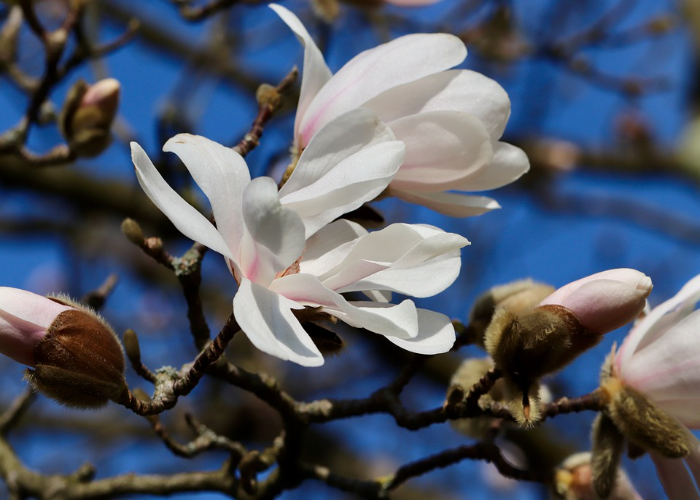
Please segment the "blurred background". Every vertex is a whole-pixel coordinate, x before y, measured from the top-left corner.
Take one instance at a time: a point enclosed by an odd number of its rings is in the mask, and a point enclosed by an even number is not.
[[[419,304],[466,322],[473,299],[492,286],[527,277],[558,286],[595,272],[616,267],[635,267],[653,278],[652,307],[668,298],[700,271],[700,70],[700,3],[696,0],[444,0],[411,9],[379,0],[297,0],[281,2],[303,20],[334,71],[359,52],[407,33],[448,31],[463,39],[470,52],[464,65],[499,81],[512,99],[512,114],[503,139],[527,151],[532,170],[517,183],[490,193],[503,208],[476,218],[455,219],[391,199],[375,204],[387,221],[425,222],[466,236],[473,244],[463,250],[462,274],[450,289]],[[6,0],[0,6],[0,284],[40,293],[65,292],[80,298],[116,274],[118,282],[101,311],[119,334],[129,327],[139,333],[144,362],[153,369],[165,365],[179,366],[196,356],[186,316],[186,305],[176,276],[146,256],[123,236],[119,227],[126,216],[138,220],[147,236],[161,236],[168,251],[179,256],[190,246],[139,190],[130,160],[129,141],[141,143],[172,186],[196,202],[202,198],[177,157],[159,152],[165,140],[179,132],[193,132],[233,147],[245,136],[257,114],[255,92],[260,83],[278,84],[295,64],[301,68],[303,51],[292,34],[265,4],[256,1],[90,0],[60,63],[69,67],[42,90],[48,65],[45,48],[27,21],[17,18],[16,1]],[[174,457],[144,419],[115,404],[91,413],[68,410],[40,396],[9,439],[25,466],[45,474],[70,474],[87,461],[95,466],[99,478],[130,472],[142,474],[217,469],[227,454],[214,450],[190,459]],[[313,426],[305,441],[311,459],[349,477],[368,479],[392,473],[401,465],[471,440],[444,423],[414,432],[396,427],[393,418],[379,415]],[[384,339],[349,333],[346,350],[317,369],[304,369],[257,352],[240,334],[226,351],[233,362],[245,368],[274,375],[297,400],[365,397],[394,378],[406,359]],[[256,449],[268,447],[281,428],[278,414],[247,392],[207,379],[161,419],[170,433],[183,443],[193,438],[183,416],[189,412],[218,433]],[[94,158],[73,157],[60,148],[66,141],[58,124],[70,91],[80,78],[92,83],[108,76],[121,82],[121,98],[110,147]],[[406,482],[392,498],[479,499],[536,499],[548,496],[542,485],[506,480],[487,462],[465,461]],[[551,467],[573,452],[588,449],[592,412],[558,416],[533,431],[507,431],[499,442],[511,460],[525,467]],[[253,175],[278,175],[289,159],[298,82],[279,111],[266,125],[259,146],[246,157]],[[450,376],[463,358],[485,356],[477,347],[434,358],[402,394],[410,409],[430,409],[442,404]],[[602,358],[627,332],[622,328],[547,382],[554,397],[579,396],[595,390]],[[210,330],[217,333],[231,312],[235,284],[218,254],[209,253],[203,261],[202,299]],[[624,465],[644,499],[665,498],[648,456]],[[2,357],[0,361],[0,409],[24,391],[23,367]],[[34,1],[37,18],[48,30],[58,28],[67,16],[69,0]],[[319,482],[309,481],[282,495],[286,499],[355,498]],[[32,126],[22,129],[36,95],[44,91],[49,101],[33,111]],[[224,499],[222,493],[184,493],[179,498]],[[105,51],[69,60],[83,48],[105,46]],[[128,368],[130,385],[152,389]]]

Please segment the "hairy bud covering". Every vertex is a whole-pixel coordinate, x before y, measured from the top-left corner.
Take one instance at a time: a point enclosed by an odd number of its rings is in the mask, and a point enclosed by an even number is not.
[[[125,363],[121,344],[113,331],[99,316],[89,309],[71,303],[72,308],[62,312],[56,317],[34,349],[35,369],[27,371],[27,378],[33,387],[62,404],[78,408],[95,408],[105,405],[109,400],[118,398],[126,388],[126,382],[124,377]],[[58,302],[66,302],[66,298],[59,298]]]

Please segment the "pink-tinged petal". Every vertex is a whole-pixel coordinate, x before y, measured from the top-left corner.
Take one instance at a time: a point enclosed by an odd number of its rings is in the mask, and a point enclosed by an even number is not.
[[[319,366],[323,364],[323,357],[290,309],[301,309],[303,306],[244,278],[233,300],[233,307],[236,320],[243,331],[255,347],[266,353],[284,360],[288,360],[304,366]]]
[[[151,200],[170,220],[181,233],[189,238],[202,244],[232,260],[237,261],[227,243],[214,226],[200,213],[177,194],[164,180],[144,151],[136,142],[131,143],[132,158],[139,183],[146,194]]]
[[[300,272],[320,276],[326,273],[344,259],[354,246],[359,238],[366,235],[368,231],[358,224],[344,219],[340,219],[325,226],[308,239],[300,265]]]
[[[294,33],[304,49],[304,61],[300,95],[295,122],[294,135],[297,139],[300,124],[309,105],[322,87],[326,84],[331,77],[331,72],[327,66],[321,52],[316,45],[308,32],[299,19],[289,10],[277,4],[270,4],[269,7],[275,11]]]
[[[321,129],[314,137],[301,156],[293,174],[280,191],[280,200],[287,207],[297,212],[305,223],[307,238],[339,216],[357,208],[365,202],[373,199],[385,189],[403,162],[405,147],[403,143],[393,140],[393,134],[377,117],[375,113],[367,109],[357,109],[343,115]]]
[[[631,269],[614,269],[591,275],[563,286],[542,301],[540,305],[559,305],[567,308],[575,314],[586,328],[601,334],[605,334],[634,320],[644,309],[646,300],[652,289],[651,279],[639,271]]]
[[[391,88],[373,98],[363,105],[375,110],[383,121],[390,124],[399,118],[428,111],[449,110],[467,113],[477,117],[485,126],[494,142],[501,138],[510,114],[510,101],[506,92],[497,82],[479,73],[468,70],[452,70],[435,73],[405,84]]]
[[[681,320],[666,331],[662,340],[644,349],[638,351],[622,367],[620,376],[624,382],[644,393],[664,408],[668,399],[668,410],[684,422],[696,427],[700,421],[700,355],[700,311],[696,311]],[[685,400],[686,409],[681,408],[672,400]],[[687,416],[693,409],[697,412],[695,416]],[[676,414],[676,409],[681,409],[681,414]]]
[[[35,366],[34,349],[46,333],[46,331],[60,313],[73,308],[36,294],[24,290],[6,287],[0,287],[0,353],[11,358],[20,363],[30,366]]]
[[[670,500],[700,500],[700,495],[692,478],[688,472],[683,459],[672,459],[666,458],[654,452],[649,453],[656,467],[659,478]]]
[[[479,215],[492,210],[501,208],[497,201],[491,198],[481,196],[467,195],[447,192],[429,193],[419,193],[411,191],[404,191],[390,187],[388,192],[392,195],[408,202],[421,205],[443,214],[454,217],[467,217]]]
[[[665,333],[668,328],[691,312],[700,298],[700,274],[687,283],[675,296],[651,310],[642,320],[638,322],[625,339],[616,355],[615,362],[619,369],[623,369],[633,355],[653,343]]]
[[[299,258],[305,246],[304,226],[298,215],[280,204],[277,193],[277,186],[271,178],[262,177],[252,180],[244,192],[242,208],[245,229],[241,246],[240,266],[243,276],[256,283],[266,286],[273,280],[276,274],[286,269]]]
[[[406,157],[400,170],[392,182],[392,186],[402,190],[425,192],[433,192],[454,189],[468,178],[476,177],[487,168],[493,157],[493,149],[489,135],[482,123],[475,117],[469,114],[452,111],[429,111],[401,118],[391,123],[392,130],[398,139],[406,143]]]
[[[412,352],[426,355],[430,355],[448,352],[454,343],[456,338],[454,327],[448,317],[439,313],[423,309],[418,309],[418,335],[410,339],[402,339],[395,337],[387,337],[387,339],[403,349]]]
[[[166,142],[162,151],[175,153],[182,161],[198,185],[210,201],[213,213],[219,233],[223,236],[229,248],[236,254],[243,232],[243,224],[241,212],[241,200],[244,189],[250,182],[250,174],[247,165],[242,157],[232,149],[200,136],[188,134],[178,134]]]
[[[321,306],[324,311],[337,317],[351,326],[364,328],[370,331],[384,335],[405,338],[415,337],[418,333],[418,320],[415,305],[411,300],[405,300],[397,305],[389,305],[366,302],[350,303],[341,295],[327,288],[314,276],[306,274],[293,274],[277,279],[270,285],[270,289],[296,302],[314,307]]]
[[[479,191],[496,189],[509,184],[517,180],[524,174],[529,171],[530,165],[527,155],[519,148],[503,142],[497,142],[494,146],[494,155],[490,165],[476,176],[464,180],[464,182],[458,184],[452,189],[467,191]]]
[[[350,61],[334,75],[318,93],[305,113],[299,130],[303,145],[326,124],[347,111],[361,106],[370,99],[391,88],[449,68],[461,63],[466,56],[466,49],[460,38],[447,34],[415,34],[405,36],[361,53]]]

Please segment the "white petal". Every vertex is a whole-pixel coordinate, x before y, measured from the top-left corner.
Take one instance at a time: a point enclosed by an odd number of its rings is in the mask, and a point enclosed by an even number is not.
[[[692,312],[700,297],[700,274],[687,283],[675,296],[656,307],[634,327],[625,339],[616,356],[615,362],[623,374],[625,367],[632,356],[637,352],[651,345],[667,331],[669,327]]]
[[[500,205],[493,199],[487,197],[445,192],[431,193],[418,193],[411,191],[404,191],[389,187],[390,194],[408,202],[422,205],[443,214],[454,217],[467,217],[479,215],[492,210],[500,208]]]
[[[411,352],[427,355],[443,353],[449,351],[454,343],[456,338],[454,327],[452,323],[448,317],[442,314],[423,309],[418,309],[419,332],[417,336],[411,339],[402,339],[394,337],[387,337],[387,339],[402,348]]]
[[[686,468],[683,459],[672,459],[666,458],[654,452],[649,453],[656,467],[659,478],[670,500],[700,500],[700,496],[694,483]]]
[[[299,102],[297,108],[294,132],[295,140],[297,139],[300,124],[309,105],[319,91],[331,77],[331,72],[327,66],[322,54],[301,22],[291,11],[277,4],[270,4],[269,7],[274,10],[295,34],[304,49],[304,63]]]
[[[234,315],[239,325],[255,347],[271,355],[297,363],[303,366],[319,366],[323,364],[323,357],[290,309],[302,309],[301,305],[244,278],[233,300]]]
[[[376,272],[362,279],[357,280],[345,286],[337,288],[338,292],[342,293],[354,291],[379,290],[386,290],[416,297],[430,297],[443,291],[455,281],[459,274],[461,264],[460,251],[454,251],[439,257],[434,258],[422,264],[411,267],[404,267],[394,268],[394,266]]]
[[[478,176],[489,166],[493,157],[493,150],[490,138],[482,123],[475,117],[469,114],[452,111],[430,111],[404,117],[391,123],[391,127],[397,138],[406,144],[406,158],[399,172],[392,182],[392,187],[403,190],[425,192],[432,192],[457,189],[468,179]]]
[[[273,280],[276,274],[286,269],[300,257],[305,244],[303,223],[296,213],[283,207],[278,200],[276,183],[269,177],[260,177],[251,181],[243,196],[243,216],[245,223],[245,230],[241,247],[240,264],[242,275],[256,283],[266,286]]]
[[[689,412],[694,408],[700,412],[700,357],[700,309],[687,316],[664,333],[663,339],[634,354],[623,367],[621,375],[625,382],[641,391],[663,407],[663,401],[683,399]],[[700,423],[700,413],[696,419]]]
[[[389,123],[401,117],[428,111],[441,110],[450,110],[468,113],[478,118],[485,126],[494,142],[501,138],[510,114],[510,103],[507,93],[497,82],[479,73],[468,70],[452,70],[436,73],[390,89],[368,101],[364,106],[374,109],[385,122]]]
[[[179,196],[164,180],[144,151],[136,142],[131,143],[132,158],[139,183],[144,191],[151,200],[171,221],[180,232],[189,238],[202,244],[234,261],[237,261],[228,245],[216,228],[200,213]]]
[[[6,287],[0,287],[0,353],[28,366],[35,366],[34,351],[37,344],[44,336],[47,330],[59,314],[72,308],[36,294],[24,290]]]
[[[299,130],[305,144],[324,125],[336,117],[352,109],[362,106],[366,101],[391,88],[452,67],[460,63],[466,56],[466,49],[460,38],[447,34],[414,34],[405,36],[361,53],[350,61],[327,82],[306,111]]]
[[[365,328],[370,331],[384,335],[405,338],[415,337],[418,333],[418,320],[415,306],[412,301],[406,300],[398,305],[389,305],[366,302],[350,303],[341,295],[327,288],[314,276],[306,274],[293,274],[276,279],[271,285],[270,289],[296,302],[314,307],[322,306],[324,311],[335,316],[352,326]]]
[[[250,182],[250,175],[247,164],[239,154],[231,149],[203,137],[189,134],[178,134],[166,142],[162,151],[175,153],[182,161],[198,185],[210,201],[218,230],[233,253],[237,253],[243,232],[241,208],[243,191]]]
[[[524,174],[529,171],[530,165],[527,155],[519,148],[503,142],[497,142],[494,147],[494,155],[490,165],[475,177],[466,179],[464,183],[459,185],[454,189],[468,191],[479,191],[495,189],[507,185],[517,180]]]
[[[280,200],[285,206],[296,211],[305,222],[307,238],[325,225],[339,216],[357,208],[365,202],[373,199],[384,190],[398,170],[404,158],[405,146],[401,142],[393,140],[393,134],[377,117],[375,113],[367,109],[357,109],[345,114],[322,128],[314,137],[301,156],[293,174],[280,191]]]
[[[344,259],[351,250],[359,237],[366,235],[368,231],[358,224],[344,219],[340,219],[325,226],[307,240],[306,245],[300,265],[300,272],[307,273],[317,276],[323,275]]]
[[[335,275],[326,277],[325,285],[339,292],[374,290],[388,290],[418,297],[428,297],[440,292],[452,284],[458,275],[461,264],[459,249],[469,244],[468,240],[459,235],[445,232],[437,228],[427,226],[403,224],[394,224],[365,238],[363,244],[357,246],[349,256],[334,271]],[[360,259],[372,262],[385,262],[384,269],[380,267],[372,274],[365,272],[353,259]],[[400,249],[402,253],[395,252],[387,253],[384,249],[389,247]],[[404,247],[399,246],[399,242],[404,242]]]

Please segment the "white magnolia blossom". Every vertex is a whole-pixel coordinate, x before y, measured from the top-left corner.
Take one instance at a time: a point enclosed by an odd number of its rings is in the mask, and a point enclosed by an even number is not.
[[[513,182],[529,170],[529,162],[523,150],[499,141],[510,114],[510,101],[505,91],[494,81],[474,71],[449,69],[463,62],[467,50],[459,38],[448,34],[417,34],[405,36],[361,53],[332,75],[320,51],[299,19],[284,7],[272,4],[272,8],[293,31],[305,49],[300,98],[295,123],[295,149],[302,151],[323,127],[340,115],[358,107],[372,108],[406,146],[406,159],[388,188],[389,193],[407,201],[421,204],[445,214],[462,217],[475,215],[500,207],[495,200],[482,196],[469,196],[448,191],[480,191],[494,189]]]
[[[395,306],[382,301],[349,302],[340,293],[363,290],[372,298],[384,299],[392,291],[423,297],[442,291],[454,281],[460,269],[459,249],[469,243],[465,238],[427,226],[396,224],[369,234],[358,225],[342,220],[326,225],[332,219],[360,205],[384,189],[403,160],[403,147],[369,110],[357,110],[344,115],[318,133],[302,155],[294,173],[280,193],[271,177],[251,179],[245,160],[233,150],[201,137],[181,133],[168,141],[163,150],[177,154],[211,203],[216,227],[177,194],[160,175],[141,147],[132,142],[132,157],[139,182],[146,193],[183,234],[222,254],[240,287],[233,300],[234,317],[253,344],[263,352],[307,366],[323,365],[321,354],[292,311],[315,306],[349,324],[381,334],[403,348],[424,354],[448,351],[456,335],[447,316],[418,308],[408,299]]]
[[[644,394],[660,408],[677,419],[689,429],[700,429],[700,310],[694,310],[700,298],[700,275],[686,284],[677,295],[653,309],[643,319],[638,322],[622,344],[614,359],[614,367],[618,377],[622,382]],[[660,478],[668,495],[671,500],[700,500],[698,488],[700,484],[700,442],[688,432],[688,438],[693,443],[691,453],[683,459],[671,459],[654,452],[650,452]],[[694,482],[688,472],[688,468],[694,477]]]

